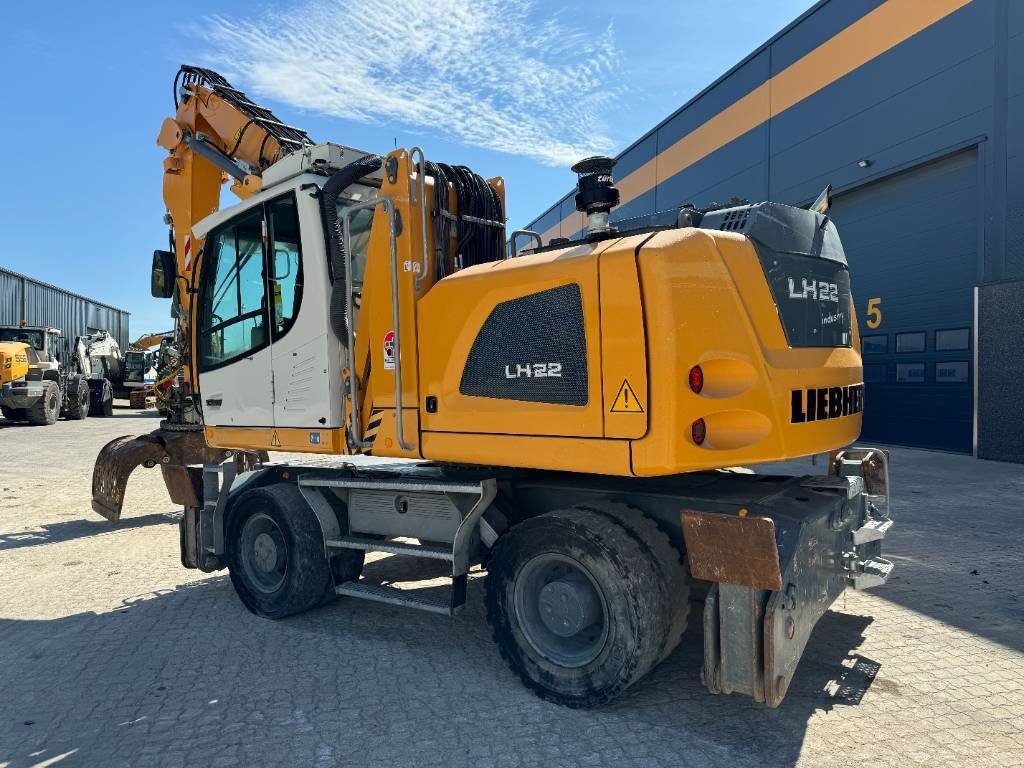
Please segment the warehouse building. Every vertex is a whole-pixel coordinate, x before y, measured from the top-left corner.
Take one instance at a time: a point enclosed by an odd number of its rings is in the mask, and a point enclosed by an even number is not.
[[[830,183],[836,192],[831,213],[848,253],[863,351],[866,394],[863,440],[974,453],[985,458],[1024,461],[1024,28],[1024,3],[1016,0],[823,0],[619,155],[614,174],[624,203],[612,213],[616,221],[692,204],[700,207],[737,197],[807,206]],[[569,193],[528,226],[544,237],[578,237],[584,223]]]
[[[129,331],[129,312],[79,295],[0,267],[0,325],[15,325],[23,323],[30,325],[46,325],[61,329],[70,343],[76,336],[85,335],[98,330],[106,330],[117,340],[122,349],[128,349]]]

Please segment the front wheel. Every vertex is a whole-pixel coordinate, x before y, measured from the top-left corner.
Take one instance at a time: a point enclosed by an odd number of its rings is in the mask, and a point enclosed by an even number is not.
[[[671,592],[658,563],[641,540],[617,520],[591,509],[575,508],[551,512],[521,523],[499,539],[488,567],[486,598],[488,619],[501,654],[526,685],[545,699],[571,707],[590,707],[608,702],[642,677],[660,661],[672,629]]]
[[[37,425],[51,425],[56,423],[59,415],[61,399],[61,394],[58,385],[52,381],[43,381],[43,394],[27,411],[27,419],[30,424]]]
[[[67,404],[64,416],[70,420],[83,420],[88,416],[90,404],[90,394],[89,389],[85,380],[80,378],[73,378],[68,381],[67,388]]]
[[[229,574],[236,592],[249,610],[264,618],[279,619],[311,609],[334,595],[334,582],[331,565],[326,556],[322,531],[315,515],[296,487],[288,483],[245,491],[233,505],[227,531],[227,547]],[[353,551],[344,555],[357,560],[361,569],[363,553]],[[349,568],[358,578],[358,568]],[[354,578],[350,572],[345,577]]]

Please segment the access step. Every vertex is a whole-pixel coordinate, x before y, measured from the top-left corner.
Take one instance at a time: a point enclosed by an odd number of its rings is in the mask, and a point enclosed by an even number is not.
[[[885,584],[894,567],[894,563],[883,558],[878,557],[863,561],[858,572],[851,574],[849,577],[855,589],[862,590],[880,586]]]
[[[327,549],[349,549],[362,550],[366,552],[379,552],[452,562],[455,558],[451,548],[417,544],[413,544],[350,536],[325,541]]]
[[[369,584],[358,581],[345,582],[335,587],[336,594],[400,606],[448,616],[454,616],[465,603],[465,594],[466,580],[464,576],[453,579],[452,596],[449,602],[421,596],[394,587]]]
[[[861,528],[853,531],[853,541],[854,545],[859,545],[883,539],[888,531],[893,526],[893,520],[890,518],[869,519]]]

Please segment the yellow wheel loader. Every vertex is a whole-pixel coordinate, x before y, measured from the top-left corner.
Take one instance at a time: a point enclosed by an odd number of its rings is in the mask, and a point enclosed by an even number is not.
[[[172,412],[153,435],[115,439],[99,456],[93,478],[93,508],[117,520],[128,475],[136,465],[160,466],[172,500],[182,505],[182,563],[208,572],[226,567],[240,599],[256,614],[277,620],[343,595],[451,615],[465,603],[470,566],[484,566],[487,615],[500,651],[524,684],[547,699],[573,707],[601,705],[643,677],[675,648],[689,623],[691,584],[702,587],[705,658],[702,679],[711,692],[741,692],[773,707],[782,702],[814,625],[844,588],[881,585],[892,568],[879,549],[890,524],[887,455],[855,446],[864,405],[861,361],[847,262],[824,195],[809,211],[769,202],[706,210],[683,208],[636,220],[609,221],[618,200],[611,159],[592,157],[575,166],[582,233],[575,240],[544,243],[536,233],[515,233],[507,248],[503,181],[429,159],[417,148],[380,155],[335,144],[316,144],[209,70],[183,66],[175,83],[176,111],[159,133],[173,249],[154,255],[153,294],[173,299],[179,367],[173,378]],[[360,573],[367,551],[446,562],[452,582],[446,600],[363,581]],[[830,452],[829,473],[823,477],[758,475],[730,468]],[[242,202],[217,211],[221,181],[228,180]],[[266,462],[274,450],[320,455],[307,461]],[[379,461],[354,463],[346,458],[361,454]],[[514,249],[525,234],[534,246]]]
[[[6,420],[38,425],[53,425],[61,415],[70,420],[83,420],[90,414],[90,392],[89,381],[78,369],[62,358],[68,355],[67,347],[61,344],[62,334],[59,329],[46,326],[17,325],[13,326],[0,326],[0,413]]]

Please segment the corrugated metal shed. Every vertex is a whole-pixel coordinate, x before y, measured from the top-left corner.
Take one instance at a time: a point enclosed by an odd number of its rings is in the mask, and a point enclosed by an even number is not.
[[[0,267],[0,325],[18,324],[23,321],[31,325],[47,325],[62,329],[69,340],[96,330],[106,330],[114,336],[123,349],[127,348],[129,340],[129,312],[79,295]]]

